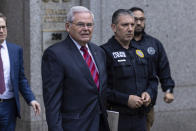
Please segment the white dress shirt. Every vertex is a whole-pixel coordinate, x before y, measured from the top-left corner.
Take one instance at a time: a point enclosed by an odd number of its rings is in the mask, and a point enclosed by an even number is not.
[[[13,89],[11,84],[10,73],[10,62],[9,55],[6,42],[5,40],[2,44],[1,52],[1,56],[3,64],[4,77],[5,83],[5,87],[6,89],[4,93],[2,94],[0,94],[0,98],[3,99],[9,99],[14,97],[14,94]]]

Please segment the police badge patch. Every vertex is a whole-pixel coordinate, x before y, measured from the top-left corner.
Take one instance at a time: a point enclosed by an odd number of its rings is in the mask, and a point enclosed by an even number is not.
[[[144,58],[144,55],[142,51],[137,49],[136,52],[136,53],[140,58]]]
[[[148,47],[147,52],[149,53],[147,54],[154,55],[155,53],[155,49],[152,47]]]

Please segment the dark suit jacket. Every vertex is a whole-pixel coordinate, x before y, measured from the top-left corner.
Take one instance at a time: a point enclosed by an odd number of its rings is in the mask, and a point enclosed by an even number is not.
[[[107,74],[106,76],[105,56],[104,51],[99,47],[91,43],[88,44],[89,47],[94,58],[99,71],[99,77],[100,85],[99,92],[94,82],[87,65],[79,51],[69,36],[65,40],[50,47],[45,51],[42,60],[42,68],[43,90],[43,94],[46,113],[46,117],[48,125],[48,129],[51,131],[99,131],[100,114],[103,114],[104,118],[102,122],[107,125],[106,114],[104,103],[104,99],[105,97],[104,93],[106,88],[106,82]]]
[[[17,45],[9,43],[7,43],[8,53],[9,51],[10,67],[10,75],[11,83],[13,88],[15,101],[16,101],[17,111],[17,116],[20,117],[20,107],[19,94],[19,90],[20,92],[28,104],[33,100],[35,100],[35,98],[30,88],[29,87],[28,82],[26,78],[24,73],[23,60],[23,52],[21,47]]]

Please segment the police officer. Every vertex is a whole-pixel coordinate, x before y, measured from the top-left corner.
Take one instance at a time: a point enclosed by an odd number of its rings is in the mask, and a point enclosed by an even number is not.
[[[134,7],[129,10],[133,12],[135,18],[135,22],[136,24],[134,38],[131,43],[136,47],[144,51],[144,55],[153,62],[154,66],[153,66],[156,72],[156,74],[159,78],[161,85],[162,89],[165,93],[164,100],[166,103],[170,103],[174,100],[173,89],[175,84],[171,77],[170,69],[168,59],[165,51],[163,46],[160,41],[153,37],[145,33],[144,28],[145,30],[145,19],[144,12],[141,8],[137,7]],[[153,125],[154,117],[154,110],[152,107],[151,109],[147,116],[147,131],[150,131],[150,127]],[[152,101],[152,106],[154,105],[156,101],[156,96]]]
[[[148,61],[145,57],[142,51],[132,46],[130,42],[134,35],[134,30],[135,26],[133,14],[132,16],[129,11],[124,9],[120,9],[115,11],[112,17],[112,22],[111,26],[114,33],[114,36],[105,44],[101,46],[105,51],[107,58],[108,83],[108,101],[110,110],[119,111],[119,118],[118,131],[146,131],[146,124],[145,109],[151,102],[151,101],[157,92],[157,87],[156,89],[158,83],[156,78],[153,74],[149,65]]]

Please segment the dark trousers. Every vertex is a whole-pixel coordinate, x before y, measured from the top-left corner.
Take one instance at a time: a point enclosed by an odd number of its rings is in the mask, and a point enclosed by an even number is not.
[[[147,131],[151,131],[150,130],[153,125],[154,121],[154,107],[152,107],[149,112],[148,112],[146,116],[147,120],[146,122],[147,130]]]
[[[9,101],[4,102],[0,102],[0,131],[15,131],[16,121],[16,104],[14,99]]]
[[[102,113],[100,116],[100,122],[99,123],[100,127],[99,131],[110,131],[108,123],[107,118],[105,118],[105,117]]]
[[[132,115],[124,114],[120,114],[119,116],[119,120],[118,131],[146,131],[146,116],[144,115]]]

